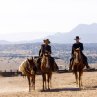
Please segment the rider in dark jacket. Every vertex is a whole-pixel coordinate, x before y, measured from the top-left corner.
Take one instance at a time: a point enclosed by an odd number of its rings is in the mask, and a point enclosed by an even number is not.
[[[83,47],[83,43],[79,43],[81,42],[77,43],[74,43],[72,47],[72,54],[73,54],[75,49],[80,48],[81,54],[84,49]]]
[[[51,48],[50,44],[49,46],[50,42],[47,38],[45,41],[44,39],[44,44],[41,45],[41,48],[39,52],[39,56],[43,56],[43,53],[44,55],[47,51],[50,55],[52,53]]]
[[[76,42],[76,43],[73,44],[72,49],[72,54],[71,52],[72,56],[71,54],[72,58],[70,60],[70,65],[69,70],[72,70],[72,65],[73,65],[71,61],[73,61],[74,50],[78,49],[79,48],[81,52],[81,53],[83,56],[84,62],[86,66],[87,69],[91,69],[90,68],[88,64],[87,58],[83,53],[82,51],[84,50],[83,43],[80,43],[79,40],[80,40],[79,36],[76,36],[76,40],[75,38]]]
[[[52,64],[52,68],[53,72],[56,68],[54,68],[54,63],[56,65],[55,62],[54,58],[52,56],[51,58],[52,49],[51,51],[51,46],[49,45],[50,43],[49,39],[45,39],[47,40],[44,40],[44,44],[41,45],[41,49],[39,51],[39,58],[37,63],[41,64],[40,61],[41,63],[41,59],[45,53],[49,53],[50,57],[49,58]],[[39,67],[40,67],[40,66],[39,65]],[[58,66],[56,66],[56,67],[57,67]]]

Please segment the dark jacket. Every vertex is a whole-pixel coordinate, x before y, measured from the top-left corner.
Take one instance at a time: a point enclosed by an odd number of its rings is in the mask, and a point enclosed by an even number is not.
[[[83,43],[74,43],[72,47],[72,54],[73,54],[75,49],[80,48],[81,52],[84,50],[83,45]]]
[[[44,54],[46,53],[44,52],[49,52],[51,54],[52,53],[51,48],[51,47],[52,46],[43,44],[42,43],[41,48],[39,52],[39,56],[43,55]]]

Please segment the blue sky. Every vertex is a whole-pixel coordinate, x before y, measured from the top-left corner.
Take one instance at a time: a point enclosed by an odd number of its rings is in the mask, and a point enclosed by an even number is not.
[[[68,32],[78,25],[79,24],[86,24],[97,23],[97,10],[96,12],[97,6],[97,0],[0,0],[0,40],[17,41],[28,40],[32,40],[37,39],[53,34],[57,32],[64,32],[62,33]]]

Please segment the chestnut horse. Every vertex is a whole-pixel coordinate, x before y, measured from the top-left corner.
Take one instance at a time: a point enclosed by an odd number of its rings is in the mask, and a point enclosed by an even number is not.
[[[41,63],[41,69],[43,80],[43,90],[47,90],[46,89],[50,90],[51,86],[51,82],[52,72],[52,65],[51,67],[52,63],[50,61],[50,55],[47,53],[45,53],[42,58]],[[46,85],[46,84],[46,80],[48,83],[48,89]]]
[[[73,73],[75,74],[76,82],[76,83],[79,87],[80,89],[82,86],[82,80],[83,70],[85,66],[84,62],[85,64],[83,57],[82,53],[81,53],[80,49],[76,49],[78,50],[74,50],[74,54],[73,67]]]
[[[34,91],[35,89],[35,72],[34,68],[35,66],[34,59],[32,58],[28,59],[27,57],[27,61],[26,59],[19,67],[19,71],[22,72],[23,75],[27,76],[29,87],[29,93],[31,90],[32,87]]]

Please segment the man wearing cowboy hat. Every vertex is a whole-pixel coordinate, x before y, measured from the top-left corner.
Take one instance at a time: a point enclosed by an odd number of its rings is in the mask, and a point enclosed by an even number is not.
[[[50,44],[50,43],[49,39],[46,39],[42,41],[45,42],[41,45],[41,49],[39,51],[39,59],[37,60],[38,66],[39,71],[40,69],[41,60],[43,56],[45,53],[49,53],[50,57],[50,60],[52,64],[52,69],[53,71],[57,71],[58,69],[58,67],[54,59],[51,55],[52,52],[51,47],[49,44]]]
[[[43,54],[45,54],[47,51],[50,55],[52,53],[51,48],[50,44],[49,46],[50,42],[49,39],[46,39],[42,41],[45,43],[41,45],[41,48],[39,52],[39,56],[41,56],[42,58]]]
[[[72,70],[72,65],[74,64],[72,64],[74,52],[74,50],[76,50],[80,49],[81,53],[83,56],[85,64],[87,69],[90,69],[89,64],[88,66],[87,58],[83,53],[82,51],[84,50],[83,43],[80,42],[79,40],[80,40],[79,36],[76,36],[76,38],[74,40],[77,42],[73,44],[72,47],[72,54],[71,52],[72,58],[70,60],[70,65],[69,70]]]

